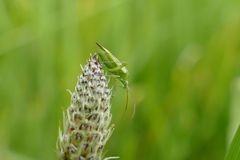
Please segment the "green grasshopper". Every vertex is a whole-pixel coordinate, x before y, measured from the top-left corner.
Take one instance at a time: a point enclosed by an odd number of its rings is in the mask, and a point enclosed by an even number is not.
[[[128,104],[128,89],[129,91],[128,82],[128,71],[125,63],[120,62],[120,60],[116,58],[113,54],[101,45],[100,44],[96,42],[96,43],[101,50],[100,52],[97,52],[98,56],[99,56],[102,63],[107,71],[108,72],[112,75],[122,83],[124,90],[125,88],[127,92],[127,96],[126,98],[127,102],[126,104],[125,111],[126,111]]]

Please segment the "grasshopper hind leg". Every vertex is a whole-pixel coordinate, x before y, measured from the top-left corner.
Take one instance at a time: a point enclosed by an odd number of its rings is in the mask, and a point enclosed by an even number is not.
[[[127,111],[128,105],[129,94],[128,87],[126,90],[126,99],[125,112]]]

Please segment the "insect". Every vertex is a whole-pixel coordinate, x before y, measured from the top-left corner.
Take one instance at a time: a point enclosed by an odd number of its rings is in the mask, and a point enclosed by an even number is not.
[[[126,111],[128,104],[128,89],[129,91],[128,82],[128,71],[126,67],[126,64],[121,62],[120,60],[116,58],[113,54],[101,45],[100,44],[96,42],[96,43],[101,50],[102,51],[98,52],[97,53],[100,58],[102,63],[107,71],[108,72],[114,77],[122,83],[124,89],[126,89],[126,104],[125,111]]]

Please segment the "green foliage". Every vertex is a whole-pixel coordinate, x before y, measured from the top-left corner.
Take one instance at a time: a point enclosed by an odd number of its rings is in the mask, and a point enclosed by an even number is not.
[[[125,60],[128,65],[129,73],[129,103],[127,112],[123,118],[125,102],[125,91],[117,80],[118,87],[113,88],[113,101],[112,105],[113,121],[116,126],[115,130],[107,145],[108,150],[106,155],[118,155],[124,160],[154,160],[158,159],[169,160],[189,160],[223,159],[227,148],[227,142],[235,123],[239,124],[240,89],[239,85],[240,63],[240,1],[234,0],[211,1],[203,0],[147,0],[103,0],[99,1],[89,0],[84,1],[78,0],[0,0],[0,7],[0,151],[6,151],[3,159],[0,152],[0,159],[18,160],[15,155],[28,159],[43,160],[51,160],[56,159],[56,153],[55,146],[57,138],[59,122],[62,118],[62,112],[69,104],[70,95],[64,90],[68,89],[73,90],[80,70],[79,64],[85,64],[90,53],[97,50],[95,42],[101,42],[121,60]],[[135,113],[132,119],[132,116],[135,105]]]
[[[240,128],[239,126],[235,134],[234,138],[231,143],[229,150],[225,158],[225,160],[239,160],[240,158]]]

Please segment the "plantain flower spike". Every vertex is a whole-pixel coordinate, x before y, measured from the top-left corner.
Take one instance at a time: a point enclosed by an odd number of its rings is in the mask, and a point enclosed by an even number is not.
[[[102,67],[100,63],[96,54],[90,56],[90,58],[84,68],[81,67],[83,71],[82,75],[79,78],[74,91],[71,95],[71,104],[63,114],[63,130],[59,129],[59,136],[57,142],[57,148],[58,156],[59,160],[102,160],[103,158],[103,150],[105,145],[112,133],[114,128],[113,125],[110,126],[112,115],[110,111],[111,107],[110,103],[111,97],[111,91],[108,87],[108,81],[103,72]],[[103,160],[114,159],[120,158],[118,157],[108,157]]]

